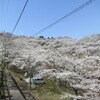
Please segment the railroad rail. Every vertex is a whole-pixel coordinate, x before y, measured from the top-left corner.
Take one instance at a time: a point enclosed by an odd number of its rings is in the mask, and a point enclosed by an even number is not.
[[[36,100],[32,94],[25,88],[26,87],[22,85],[24,84],[20,85],[19,85],[14,77],[10,74],[8,76],[8,86],[10,93],[10,94],[14,100],[20,100],[18,99],[23,100]],[[15,92],[15,93],[14,94],[14,92]],[[12,100],[12,99],[11,98],[11,100]]]
[[[1,71],[0,72],[0,100],[36,100],[29,90],[27,90],[25,86],[22,84],[21,85],[17,83],[16,79],[15,78],[11,73],[7,73],[3,70]]]

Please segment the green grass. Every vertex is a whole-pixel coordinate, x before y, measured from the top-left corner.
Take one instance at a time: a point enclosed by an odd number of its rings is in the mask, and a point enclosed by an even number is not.
[[[42,94],[43,92],[46,93],[49,91],[50,92],[53,94],[61,94],[61,92],[58,86],[58,83],[54,80],[46,80],[46,84],[41,85],[36,87],[35,91],[36,89],[38,93]]]
[[[34,91],[33,90],[34,94],[35,94],[39,97],[38,100],[62,100],[60,99],[62,98],[60,98],[63,92],[68,93],[74,94],[73,90],[69,87],[71,86],[65,88],[60,86],[59,85],[58,81],[54,79],[48,79],[50,80],[46,79],[46,84],[42,85],[36,87]],[[65,98],[67,99],[62,99],[63,100],[74,100],[71,98]]]

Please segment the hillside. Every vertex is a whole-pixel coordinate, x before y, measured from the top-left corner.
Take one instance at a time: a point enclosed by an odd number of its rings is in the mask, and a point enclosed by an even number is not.
[[[81,98],[87,100],[92,100],[90,99],[96,100],[100,100],[100,34],[96,34],[98,35],[93,35],[89,37],[84,38],[80,40],[77,40],[66,37],[67,38],[49,39],[23,37],[11,38],[10,41],[6,42],[7,55],[5,58],[5,62],[8,66],[9,67],[16,67],[22,69],[25,67],[29,67],[33,68],[34,74],[36,76],[47,76],[50,78],[55,77],[58,79],[64,80],[71,83],[69,85],[78,91],[78,90],[83,93],[78,93],[81,95],[79,96],[74,96],[69,94],[69,96],[73,97],[74,98]],[[61,97],[64,98],[68,97],[68,94],[66,93]],[[2,48],[2,44],[1,43],[2,37],[0,37],[0,48]],[[29,59],[30,65],[30,66],[27,65],[26,61],[28,61]]]

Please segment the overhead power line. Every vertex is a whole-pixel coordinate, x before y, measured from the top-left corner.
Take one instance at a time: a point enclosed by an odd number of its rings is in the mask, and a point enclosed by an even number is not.
[[[20,20],[25,9],[27,5],[29,0],[27,0],[23,8],[17,21],[12,31],[13,34]]]
[[[35,36],[43,32],[49,28],[55,25],[56,24],[57,24],[61,21],[69,17],[82,9],[94,2],[96,0],[89,0],[89,1],[83,4],[69,13],[59,19],[54,22],[50,24],[44,28],[35,33],[33,36]]]

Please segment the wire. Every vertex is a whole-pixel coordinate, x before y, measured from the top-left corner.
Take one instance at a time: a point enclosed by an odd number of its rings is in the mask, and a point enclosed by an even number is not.
[[[27,5],[29,0],[27,0],[23,8],[17,21],[12,31],[13,34],[20,20],[25,9]]]
[[[66,18],[70,17],[70,16],[84,8],[95,1],[96,0],[89,0],[89,1],[75,9],[69,13],[59,19],[54,22],[50,24],[44,28],[35,33],[33,36],[34,38],[34,36],[39,34],[43,32],[49,28],[55,25],[55,24],[59,24],[58,23]]]

